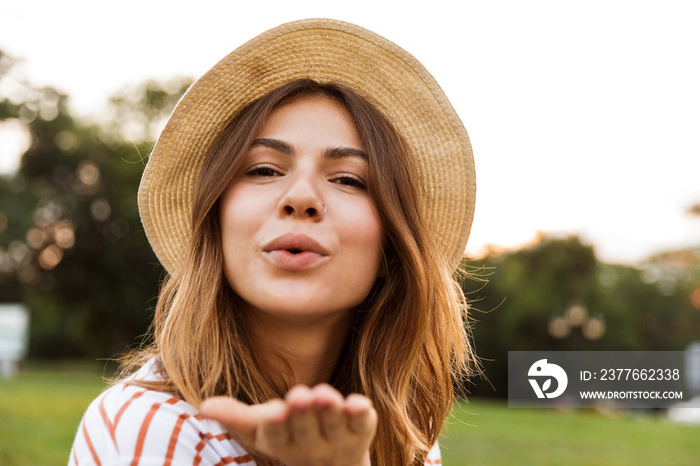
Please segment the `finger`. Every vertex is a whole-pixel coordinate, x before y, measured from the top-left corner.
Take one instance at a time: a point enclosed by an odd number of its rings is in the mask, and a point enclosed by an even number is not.
[[[312,394],[314,402],[321,424],[321,432],[324,437],[330,441],[338,440],[348,435],[348,428],[344,407],[345,401],[342,395],[328,384],[322,384],[312,389]]]
[[[289,430],[287,426],[288,414],[289,410],[287,404],[280,400],[272,400],[269,402],[265,403],[260,426],[257,433],[256,442],[256,446],[263,452],[273,456],[283,456],[289,445],[291,439]]]
[[[316,386],[311,390],[311,396],[313,405],[318,409],[324,409],[330,407],[335,404],[340,405],[344,405],[344,397],[334,388],[331,385],[323,383]]]
[[[371,436],[375,434],[377,423],[377,415],[370,400],[364,396],[356,394],[352,394],[346,399],[345,412],[349,417],[348,423],[350,431],[356,434],[364,436]]]
[[[255,434],[260,422],[260,415],[259,411],[231,397],[215,397],[207,399],[203,402],[200,408],[201,415],[206,418],[214,420],[218,422],[229,432],[244,442],[252,444],[255,438]]]
[[[312,447],[322,440],[319,423],[313,404],[313,399],[310,388],[303,386],[296,386],[289,391],[286,398],[290,410],[288,424],[293,442],[302,447]]]

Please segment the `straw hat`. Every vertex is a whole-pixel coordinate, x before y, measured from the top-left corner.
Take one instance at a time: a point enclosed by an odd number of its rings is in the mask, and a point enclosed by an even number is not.
[[[165,268],[171,273],[185,260],[191,229],[191,211],[195,186],[205,153],[217,136],[241,108],[271,91],[293,80],[307,78],[323,83],[333,82],[348,86],[372,103],[392,123],[408,144],[418,161],[419,176],[424,195],[419,208],[426,225],[432,229],[455,267],[463,254],[472,223],[475,200],[475,177],[472,150],[466,130],[446,97],[434,79],[413,56],[381,36],[352,24],[330,19],[310,19],[287,23],[263,33],[233,51],[193,84],[178,103],[151,154],[139,187],[139,208],[145,231],[155,253]]]

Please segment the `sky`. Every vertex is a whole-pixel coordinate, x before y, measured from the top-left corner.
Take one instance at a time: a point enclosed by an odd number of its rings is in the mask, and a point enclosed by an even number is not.
[[[700,1],[546,0],[387,2],[356,0],[352,2],[307,1],[281,2],[123,0],[119,2],[1,0],[0,49],[23,60],[24,71],[33,84],[53,86],[69,95],[73,112],[86,118],[99,118],[110,95],[151,78],[198,77],[236,47],[259,33],[284,22],[309,17],[327,17],[352,22],[385,36],[418,58],[438,81],[467,128],[473,147],[477,173],[477,205],[467,252],[477,256],[490,244],[513,248],[531,242],[541,231],[558,235],[579,234],[603,261],[634,264],[659,251],[700,245],[700,219],[686,212],[700,197]],[[0,171],[9,170],[16,161],[1,151]]]

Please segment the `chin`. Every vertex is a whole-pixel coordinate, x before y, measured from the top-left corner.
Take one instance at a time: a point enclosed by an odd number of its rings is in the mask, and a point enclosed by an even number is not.
[[[310,324],[327,317],[338,317],[354,310],[359,303],[351,303],[343,304],[332,298],[314,299],[308,299],[308,294],[299,297],[287,296],[284,300],[280,301],[275,300],[262,302],[260,301],[249,303],[255,312],[260,312],[277,319],[282,322],[292,323],[296,325],[303,323]],[[330,302],[333,306],[329,307]]]

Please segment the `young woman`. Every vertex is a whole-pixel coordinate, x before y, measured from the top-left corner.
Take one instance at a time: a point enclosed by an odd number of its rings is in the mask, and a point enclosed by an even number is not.
[[[231,53],[192,86],[177,106],[150,156],[138,194],[146,235],[168,273],[157,304],[152,345],[131,357],[126,377],[93,401],[80,424],[69,464],[139,464],[440,465],[438,435],[453,402],[452,380],[470,375],[476,365],[466,332],[467,304],[453,276],[465,246],[473,214],[475,185],[472,155],[466,131],[435,81],[412,56],[380,36],[350,24],[329,20],[303,20],[270,30]]]

